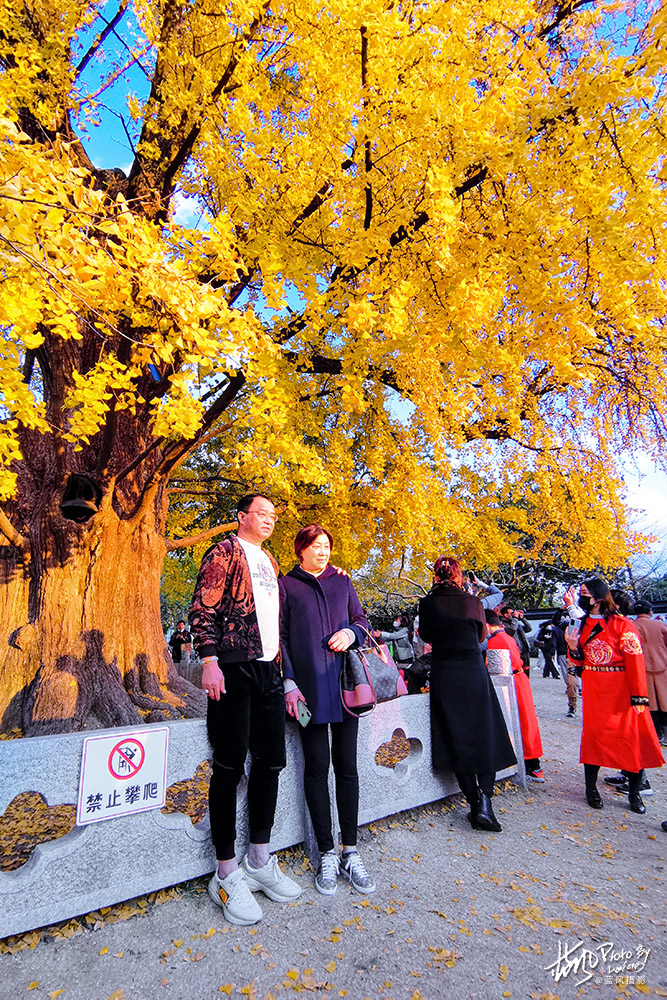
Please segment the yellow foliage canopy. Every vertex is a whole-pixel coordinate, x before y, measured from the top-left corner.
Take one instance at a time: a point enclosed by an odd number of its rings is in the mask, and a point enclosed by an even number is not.
[[[0,268],[0,389],[5,419],[0,428],[0,496],[11,501],[29,435],[50,438],[107,482],[145,454],[162,455],[165,475],[216,431],[218,444],[180,477],[194,497],[179,509],[181,522],[198,525],[204,471],[272,491],[285,509],[283,548],[294,525],[317,517],[342,531],[345,562],[360,563],[374,542],[391,553],[407,545],[428,556],[448,545],[480,564],[511,561],[520,554],[561,555],[583,566],[617,562],[635,545],[622,502],[624,457],[633,445],[663,455],[665,403],[665,18],[658,4],[519,2],[388,3],[384,0],[171,3],[121,0],[117,12],[85,0],[36,0],[21,6],[2,0],[0,29]],[[79,140],[102,100],[111,102],[134,144],[130,173],[96,169]],[[204,216],[199,227],[179,225],[176,190],[196,199]],[[131,453],[105,444],[111,419],[135,430]],[[147,79],[143,95],[134,94],[128,65],[139,65]]]

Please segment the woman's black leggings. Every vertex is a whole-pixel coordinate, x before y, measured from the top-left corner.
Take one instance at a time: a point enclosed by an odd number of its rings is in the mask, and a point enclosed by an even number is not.
[[[584,764],[585,785],[587,794],[589,794],[596,789],[600,765]],[[629,794],[639,794],[642,776],[643,771],[635,772],[624,771],[628,778],[629,786]]]
[[[304,756],[304,790],[319,850],[323,853],[334,848],[328,778],[330,763],[334,765],[336,802],[341,832],[341,840],[344,845],[355,846],[357,839],[359,784],[357,768],[357,750],[358,718],[348,715],[341,723],[317,724],[311,721],[305,728],[300,729]],[[331,749],[329,743],[329,728],[331,732]]]

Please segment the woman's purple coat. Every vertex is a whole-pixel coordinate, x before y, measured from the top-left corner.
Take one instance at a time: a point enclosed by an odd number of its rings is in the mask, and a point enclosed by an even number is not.
[[[345,627],[350,627],[356,636],[355,646],[365,639],[364,629],[371,629],[350,578],[329,566],[317,578],[296,565],[288,574],[280,578],[281,606],[281,649],[283,674],[285,678],[294,680],[304,697],[315,723],[341,722],[343,718],[339,687],[339,677],[343,654],[331,651],[327,644],[332,634]]]

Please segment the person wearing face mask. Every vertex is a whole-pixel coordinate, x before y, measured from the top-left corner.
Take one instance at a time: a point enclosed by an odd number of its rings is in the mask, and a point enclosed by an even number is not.
[[[396,662],[402,666],[411,664],[414,659],[414,652],[413,647],[410,641],[409,630],[407,626],[407,620],[401,615],[397,615],[393,622],[393,631],[383,631],[377,630],[373,633],[375,638],[385,643],[392,642],[394,646]]]
[[[405,679],[409,693],[417,693],[421,687],[421,682],[411,677],[411,668],[415,658],[414,650],[410,638],[407,619],[401,615],[397,615],[393,622],[393,631],[384,631],[376,630],[373,634],[374,638],[380,642],[393,644],[394,658]]]
[[[585,580],[580,589],[579,605],[585,613],[579,630],[567,629],[568,658],[582,673],[583,720],[580,761],[584,766],[587,802],[593,809],[602,809],[603,801],[597,788],[597,780],[600,766],[622,769],[628,776],[630,810],[642,814],[647,811],[640,795],[642,769],[661,766],[664,762],[653,724],[646,709],[648,702],[646,676],[641,641],[633,623],[620,613],[604,580],[596,577]],[[568,608],[574,604],[575,596],[572,587],[563,598]]]

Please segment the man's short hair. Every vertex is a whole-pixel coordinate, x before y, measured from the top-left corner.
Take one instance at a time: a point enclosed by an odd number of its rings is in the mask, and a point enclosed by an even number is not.
[[[177,626],[181,624],[185,625],[185,620],[183,619],[177,621]]]
[[[488,625],[496,626],[502,624],[502,619],[500,615],[494,610],[490,609],[485,609],[485,618]]]
[[[255,499],[260,498],[264,499],[271,503],[273,503],[272,499],[265,494],[261,493],[253,493],[245,495],[238,500],[236,506],[237,513],[242,512],[247,513]]]
[[[653,609],[651,604],[647,601],[643,600],[640,600],[635,603],[634,608],[634,614],[652,614]]]

